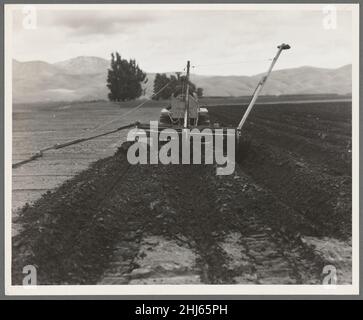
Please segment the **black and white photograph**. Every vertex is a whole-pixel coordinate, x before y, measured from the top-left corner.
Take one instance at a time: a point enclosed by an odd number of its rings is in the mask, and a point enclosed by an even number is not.
[[[324,294],[359,294],[359,6],[355,4],[325,4],[5,4],[5,274],[6,294],[11,295],[82,295],[225,294],[229,295]]]

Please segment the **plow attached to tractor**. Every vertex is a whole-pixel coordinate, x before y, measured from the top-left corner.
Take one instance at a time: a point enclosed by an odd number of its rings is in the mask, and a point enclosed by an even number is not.
[[[156,139],[159,146],[172,141],[176,142],[176,148],[180,149],[184,148],[186,143],[188,144],[187,149],[192,148],[192,153],[197,149],[192,147],[198,141],[204,149],[212,147],[215,154],[221,153],[223,155],[228,147],[233,143],[235,157],[240,156],[244,145],[242,137],[242,129],[255,103],[282,51],[291,48],[288,44],[284,43],[278,46],[278,50],[269,67],[268,71],[259,82],[256,88],[248,106],[239,124],[236,128],[228,127],[222,127],[217,123],[211,123],[209,118],[208,109],[200,104],[197,98],[190,91],[190,61],[187,62],[185,79],[183,86],[182,92],[171,97],[170,104],[161,110],[160,118],[158,122],[144,123],[138,123],[132,135],[131,142],[142,141],[148,144],[148,148],[154,144]],[[198,151],[206,155],[209,153]],[[207,164],[210,157],[207,157],[206,162]]]
[[[165,164],[170,163],[180,163],[180,156],[170,154],[174,149],[178,155],[182,149],[182,164],[189,164],[192,156],[194,164],[201,163],[202,158],[206,164],[213,163],[214,160],[222,162],[227,158],[234,163],[243,153],[244,142],[242,134],[242,129],[255,103],[282,51],[290,49],[289,45],[284,43],[278,46],[278,50],[267,72],[258,83],[251,100],[237,128],[229,127],[222,127],[217,123],[212,124],[209,118],[208,110],[205,106],[201,106],[198,100],[190,90],[190,61],[187,61],[186,74],[181,93],[175,93],[172,97],[169,105],[161,110],[159,121],[152,121],[148,124],[137,122],[122,126],[105,132],[76,139],[62,143],[57,143],[39,150],[28,158],[12,164],[13,169],[42,157],[47,151],[56,150],[109,135],[123,130],[132,128],[127,136],[127,143],[123,143],[122,149],[127,150],[137,142],[141,145],[145,145],[141,149],[147,152],[156,151],[161,147],[166,153],[161,162]],[[142,157],[142,161],[150,159],[150,164],[155,164],[159,161],[156,156],[147,155]],[[148,100],[141,103],[121,116],[122,117],[141,108]],[[118,120],[119,118],[110,121],[93,129],[96,130]],[[157,95],[169,85],[167,84],[153,95]],[[229,149],[233,149],[232,154],[224,156]],[[129,163],[138,163],[134,156]],[[165,144],[169,145],[166,149]]]

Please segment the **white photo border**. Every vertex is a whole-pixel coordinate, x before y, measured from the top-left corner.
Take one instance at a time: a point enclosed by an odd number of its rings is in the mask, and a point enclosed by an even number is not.
[[[352,14],[352,36],[353,40],[352,65],[352,285],[241,285],[237,284],[231,285],[98,285],[59,285],[15,286],[11,284],[11,258],[12,254],[11,237],[12,215],[11,211],[12,195],[12,69],[12,10],[21,8],[25,4],[4,4],[4,65],[5,69],[4,120],[5,135],[4,148],[5,212],[5,295],[37,296],[44,295],[178,295],[359,295],[359,289],[359,4],[331,4],[326,3],[322,4],[33,4],[38,10],[62,10],[66,9],[79,10],[119,9],[146,10],[262,10],[321,10],[328,5],[336,6],[338,10],[350,10]]]

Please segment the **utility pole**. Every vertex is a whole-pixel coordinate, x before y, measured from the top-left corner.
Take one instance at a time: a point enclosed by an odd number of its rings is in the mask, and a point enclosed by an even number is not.
[[[187,65],[186,80],[186,84],[185,101],[185,105],[184,122],[184,128],[187,128],[189,123],[188,124],[189,120],[189,79],[190,65],[190,61],[187,61]]]

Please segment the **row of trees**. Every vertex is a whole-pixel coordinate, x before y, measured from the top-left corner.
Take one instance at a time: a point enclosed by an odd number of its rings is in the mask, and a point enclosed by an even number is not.
[[[117,52],[111,54],[111,65],[108,71],[107,82],[107,87],[109,91],[108,97],[110,101],[123,101],[132,100],[140,97],[144,92],[141,84],[147,82],[146,73],[141,70],[134,59],[126,60],[121,58],[120,54]],[[170,99],[173,94],[175,96],[182,93],[185,89],[186,77],[178,73],[169,77],[165,74],[161,74],[157,73],[155,77],[153,89],[154,94],[152,98],[156,100],[163,99]],[[203,88],[197,88],[193,83],[189,81],[189,89],[191,94],[195,94],[200,98],[203,94]],[[161,90],[167,84],[169,85],[165,89]]]
[[[153,92],[154,94],[152,99],[156,100],[163,99],[169,99],[172,95],[177,96],[185,91],[186,83],[186,76],[181,76],[179,72],[175,76],[171,74],[169,78],[166,74],[161,74],[157,73],[155,77],[154,84]],[[198,97],[202,97],[203,93],[203,88],[198,88],[189,80],[189,92],[192,94],[196,94]],[[168,86],[163,90],[161,89],[168,84]],[[158,91],[162,90],[161,92]]]

